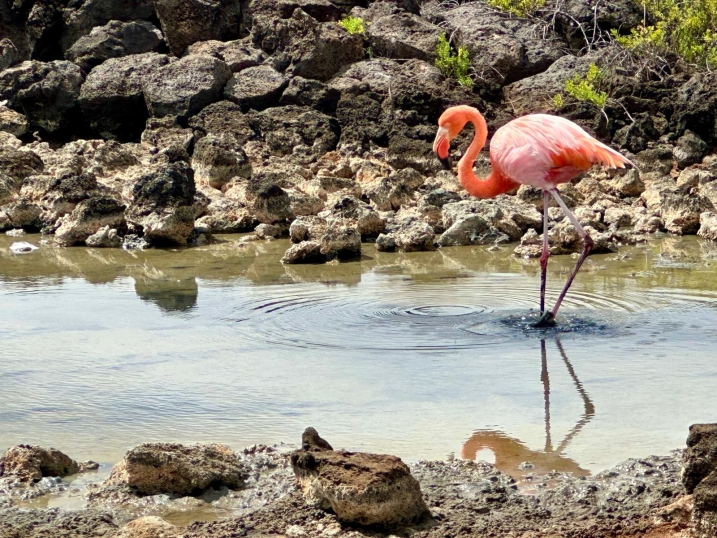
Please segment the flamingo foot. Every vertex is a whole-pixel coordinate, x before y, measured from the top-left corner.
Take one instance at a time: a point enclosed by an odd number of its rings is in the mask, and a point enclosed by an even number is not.
[[[540,328],[551,327],[555,325],[555,318],[554,314],[550,311],[546,311],[541,317],[533,326],[535,328]]]

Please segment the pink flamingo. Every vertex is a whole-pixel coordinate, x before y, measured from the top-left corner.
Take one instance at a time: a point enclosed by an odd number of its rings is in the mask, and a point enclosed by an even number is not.
[[[593,246],[593,241],[558,194],[557,185],[571,181],[576,176],[596,164],[612,167],[624,168],[626,163],[633,163],[616,151],[596,140],[574,123],[564,118],[543,114],[531,114],[513,120],[496,131],[490,145],[491,174],[484,180],[478,179],[473,172],[473,165],[477,156],[486,143],[488,131],[486,121],[478,110],[469,106],[462,105],[449,108],[439,118],[439,127],[433,146],[433,150],[446,168],[450,168],[448,157],[450,141],[457,136],[468,122],[474,123],[475,131],[474,139],[458,164],[458,178],[469,194],[481,198],[490,198],[514,189],[522,183],[543,189],[543,250],[540,258],[541,274],[540,319],[536,325],[541,326],[552,324],[560,306],[576,275]],[[551,194],[585,243],[576,265],[551,311],[545,312],[545,297],[547,266],[549,254],[548,233],[548,211]]]

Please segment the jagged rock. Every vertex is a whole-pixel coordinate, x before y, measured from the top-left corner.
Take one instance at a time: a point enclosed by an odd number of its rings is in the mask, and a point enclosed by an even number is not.
[[[125,141],[135,141],[140,137],[149,114],[142,89],[145,78],[169,62],[167,55],[153,53],[146,53],[110,59],[93,69],[88,76],[80,91],[79,104],[91,127],[103,137]]]
[[[217,191],[213,191],[214,196],[211,200],[206,210],[206,214],[200,218],[195,223],[195,227],[202,226],[207,228],[210,233],[237,233],[248,232],[254,229],[257,224],[256,220],[244,205],[236,201],[222,195]]]
[[[252,28],[252,38],[254,43],[270,54],[278,50],[285,52],[289,65],[288,70],[294,75],[309,79],[327,80],[342,67],[363,59],[364,55],[362,36],[351,35],[334,22],[338,17],[329,22],[322,22],[320,13],[312,13],[308,6],[302,4],[301,9],[295,9],[286,17],[279,18],[276,13],[268,12],[255,15]],[[281,9],[290,6],[291,2],[287,2],[275,9]],[[339,14],[339,10],[327,3],[331,7]]]
[[[269,224],[259,224],[254,230],[257,236],[262,239],[277,238],[281,237],[286,231],[286,226],[273,225]]]
[[[365,203],[352,196],[339,196],[331,197],[325,206],[325,210],[320,213],[319,216],[328,220],[339,219],[354,222],[357,230],[363,238],[370,237],[376,237],[385,230],[386,225],[377,212]]]
[[[414,194],[417,188],[423,185],[425,178],[413,168],[404,168],[394,173],[370,186],[365,187],[365,193],[373,204],[379,211],[394,210],[398,210],[402,205],[410,203],[414,200]]]
[[[308,106],[322,112],[330,115],[335,113],[337,104],[340,97],[340,92],[317,80],[311,80],[298,76],[294,76],[289,82],[282,94],[279,103],[282,105],[289,105]]]
[[[142,85],[147,106],[151,115],[156,117],[171,116],[184,120],[195,114],[208,105],[219,100],[224,86],[231,76],[231,72],[225,63],[218,59],[203,55],[187,56],[153,71],[143,78]]]
[[[316,445],[291,453],[291,462],[300,488],[309,504],[325,509],[331,509],[342,522],[359,525],[391,528],[422,521],[430,517],[430,513],[422,497],[419,484],[411,475],[409,468],[396,456],[336,451]]]
[[[19,199],[4,206],[0,207],[0,229],[22,228],[31,231],[39,231],[42,227],[42,223],[41,219],[42,209],[36,204],[24,198]],[[1,217],[4,213],[5,218]]]
[[[225,62],[232,72],[236,73],[244,69],[262,64],[267,57],[261,50],[254,47],[249,38],[239,40],[224,42],[213,40],[197,42],[189,46],[185,54],[189,55],[202,54],[212,56]]]
[[[244,151],[233,137],[216,136],[211,134],[204,137],[196,144],[192,158],[192,165],[195,175],[195,181],[199,184],[205,184],[217,189],[221,189],[225,185],[234,177],[251,178],[252,168]]]
[[[206,107],[198,114],[189,120],[189,126],[195,130],[195,138],[198,139],[209,134],[221,136],[232,136],[239,145],[243,145],[255,135],[250,125],[246,115],[242,113],[241,109],[237,104],[224,100],[210,105]]]
[[[114,0],[86,0],[80,3],[73,4],[71,9],[62,10],[62,34],[60,40],[61,50],[66,51],[80,38],[89,34],[93,28],[104,25],[113,20],[120,21],[133,21],[148,20],[154,17],[154,6],[152,0],[125,0],[118,2]]]
[[[103,483],[103,488],[114,486],[126,486],[139,495],[169,494],[181,496],[196,495],[210,488],[240,489],[248,475],[245,467],[239,460],[237,456],[228,446],[219,444],[201,444],[189,446],[172,443],[144,443],[134,448],[127,453],[121,462],[114,466],[108,479]]]
[[[155,26],[148,22],[142,21],[123,22],[114,20],[103,26],[93,28],[89,35],[82,37],[66,51],[65,58],[78,65],[86,72],[108,59],[131,55],[157,51],[163,42],[163,37],[161,33]]]
[[[33,176],[25,181],[21,193],[25,197],[38,203],[43,209],[42,219],[46,226],[53,226],[59,217],[71,213],[78,203],[90,197],[98,188],[98,184],[94,175],[90,173],[70,173],[57,178],[50,176]]]
[[[553,35],[537,35],[531,22],[498,11],[483,3],[471,2],[444,11],[441,17],[445,22],[450,33],[455,31],[454,43],[459,46],[464,46],[468,49],[473,67],[477,74],[502,86],[544,71],[554,62],[563,56],[564,43]]]
[[[391,227],[391,231],[388,237],[383,237],[380,243],[379,250],[389,250],[397,249],[403,252],[422,251],[430,251],[435,249],[435,230],[426,222],[416,218],[398,218],[396,223]]]
[[[292,155],[294,159],[300,162],[313,160],[336,148],[340,131],[336,120],[311,108],[291,106],[275,107],[264,111],[253,113],[249,116],[250,124],[260,139],[266,143],[274,156]]]
[[[713,241],[717,240],[717,213],[710,211],[705,211],[700,216],[700,227],[696,234],[700,236]]]
[[[31,129],[41,129],[49,133],[55,133],[70,128],[77,115],[77,101],[84,78],[79,67],[68,61],[55,61],[47,63],[35,61],[26,61],[18,65],[0,72],[0,101],[7,100],[9,107],[26,115]]]
[[[681,235],[695,234],[698,230],[700,226],[700,215],[706,211],[714,211],[714,207],[708,199],[699,195],[684,195],[677,193],[663,193],[660,198],[660,215],[664,223],[664,226],[669,232]]]
[[[442,235],[438,242],[440,246],[452,246],[500,242],[508,240],[513,241],[518,240],[530,228],[542,228],[542,219],[540,214],[534,206],[524,206],[506,198],[502,197],[492,200],[473,200],[444,204],[443,209],[443,224],[446,230]]]
[[[395,241],[392,234],[387,234],[381,233],[376,239],[375,245],[378,252],[393,252],[395,249]]]
[[[438,26],[415,14],[407,12],[391,2],[374,2],[368,9],[354,9],[352,15],[363,18],[367,23],[367,34],[374,54],[378,56],[403,60],[413,58],[433,62],[437,56],[436,49],[439,36],[444,34],[444,30]]]
[[[182,527],[178,527],[167,522],[161,518],[156,516],[145,516],[129,522],[128,524],[121,528],[113,538],[178,538],[183,535]]]
[[[627,170],[624,174],[619,174],[607,183],[610,188],[619,195],[625,197],[634,197],[639,196],[644,192],[645,186],[640,177],[640,173],[635,168]]]
[[[125,206],[113,198],[105,197],[92,197],[77,204],[71,213],[62,219],[61,226],[55,231],[56,241],[60,246],[70,246],[84,242],[91,236],[104,227],[116,229],[124,224],[124,214]]]
[[[322,254],[321,249],[321,243],[316,240],[310,240],[291,245],[287,250],[281,260],[281,263],[286,264],[311,263],[325,263],[327,259],[326,255]]]
[[[143,250],[151,245],[144,239],[135,234],[128,234],[123,237],[122,242],[122,250]]]
[[[88,237],[85,241],[86,246],[96,248],[121,248],[123,241],[123,237],[119,236],[117,230],[109,227],[110,226],[104,226]]]
[[[253,218],[261,223],[272,224],[284,221],[293,217],[290,198],[286,191],[275,182],[255,174],[250,180],[238,178],[226,192],[227,196],[234,198],[246,206]]]
[[[690,188],[702,186],[714,181],[717,177],[714,172],[694,167],[690,167],[681,171],[676,181],[677,188]]]
[[[641,152],[636,155],[634,161],[638,166],[640,173],[644,175],[651,172],[657,173],[661,175],[668,175],[672,168],[673,162],[673,150],[671,146],[665,145],[659,145]]]
[[[323,210],[325,205],[323,200],[319,198],[294,189],[290,189],[287,191],[290,201],[291,212],[296,216],[316,215]]]
[[[0,72],[14,65],[19,59],[19,54],[17,49],[11,40],[7,38],[2,38],[0,41]]]
[[[195,214],[193,206],[195,194],[195,187],[192,169],[182,162],[177,162],[142,176],[133,189],[133,199],[126,211],[127,222],[141,229],[147,242],[158,244],[174,244],[185,245],[194,228]]]
[[[695,535],[700,538],[713,537],[717,531],[717,424],[695,424],[690,426],[682,474],[682,482],[688,494],[693,494],[694,508],[692,519],[695,529]]]
[[[698,136],[690,130],[686,130],[684,134],[678,139],[673,151],[673,155],[679,168],[684,168],[687,166],[700,162],[707,151],[708,147],[706,143]]]
[[[0,169],[7,179],[12,180],[12,187],[19,190],[24,180],[28,177],[42,172],[44,168],[44,164],[41,158],[33,151],[16,149],[9,146],[0,147]]]
[[[562,94],[565,89],[565,82],[575,76],[584,76],[590,64],[598,62],[600,57],[596,54],[589,54],[582,56],[565,55],[558,59],[544,71],[529,77],[522,78],[505,86],[503,90],[503,95],[510,103],[516,114],[522,114],[532,112],[543,112],[554,107],[552,100],[556,94]]]
[[[241,2],[237,0],[155,0],[155,9],[170,49],[177,56],[182,56],[189,45],[199,41],[214,40],[226,41],[238,37],[241,18]]]
[[[238,104],[244,112],[250,109],[261,110],[272,106],[277,103],[282,92],[289,81],[269,65],[261,65],[247,68],[233,75],[227,84],[224,93],[224,97]]]
[[[0,459],[0,478],[12,478],[21,482],[37,482],[44,477],[63,477],[81,472],[81,466],[67,455],[53,448],[47,449],[38,446],[24,445],[18,445],[7,450]]]
[[[603,217],[604,223],[618,228],[629,226],[632,224],[632,212],[628,209],[617,207],[606,208]]]
[[[29,125],[26,116],[4,106],[0,106],[0,130],[11,134],[17,137],[19,137],[27,133]]]
[[[621,34],[625,34],[644,22],[644,14],[640,6],[629,0],[621,0],[591,5],[580,0],[567,0],[555,14],[555,27],[557,31],[570,45],[575,51],[581,51],[589,44],[596,42],[601,37],[600,33],[606,33],[614,29],[619,30]]]
[[[142,132],[141,139],[142,144],[156,149],[157,153],[165,153],[169,155],[182,156],[182,160],[188,161],[190,157],[188,153],[194,141],[194,135],[192,130],[180,127],[175,118],[170,116],[163,118],[151,118],[147,120],[146,129]]]
[[[320,251],[328,260],[336,258],[343,260],[357,258],[361,256],[361,234],[348,222],[343,223],[333,223],[321,237],[319,241],[321,246]]]
[[[290,239],[292,243],[299,243],[303,241],[317,240],[326,233],[327,225],[326,219],[316,216],[299,216],[293,220],[289,228]]]
[[[673,98],[673,110],[670,120],[671,131],[680,134],[690,130],[710,146],[714,146],[716,139],[714,126],[717,119],[717,76],[711,72],[700,72],[693,76],[679,88]]]

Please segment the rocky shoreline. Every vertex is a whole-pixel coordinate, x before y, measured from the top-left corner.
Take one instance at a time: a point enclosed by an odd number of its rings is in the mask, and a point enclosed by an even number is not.
[[[430,150],[438,116],[449,104],[472,104],[485,113],[491,133],[516,115],[547,111],[566,116],[629,156],[639,169],[589,172],[562,188],[563,195],[597,243],[594,252],[611,251],[658,231],[717,239],[717,160],[713,154],[717,96],[715,78],[675,58],[666,59],[661,76],[651,76],[614,43],[585,48],[586,27],[607,36],[611,30],[627,32],[642,20],[642,8],[626,0],[584,11],[581,2],[569,3],[549,20],[516,18],[479,2],[328,0],[178,0],[88,1],[78,2],[28,0],[0,6],[0,122],[0,231],[42,231],[62,246],[138,248],[204,244],[214,233],[255,232],[257,238],[289,236],[294,244],[284,255],[283,263],[322,262],[360,257],[362,242],[371,241],[382,251],[431,250],[442,246],[520,242],[515,251],[518,256],[535,257],[539,253],[542,199],[530,186],[489,201],[470,200],[451,172],[443,171]],[[591,64],[600,65],[610,98],[602,110],[587,101],[552,99],[572,77],[584,75]],[[445,34],[470,52],[472,84],[461,86],[435,66],[437,41]],[[557,208],[550,215],[552,254],[570,253],[581,247],[577,234]],[[349,14],[365,22],[364,33],[350,33],[338,23]],[[465,149],[468,134],[456,146]]]
[[[0,460],[0,537],[76,537],[169,538],[300,536],[353,537],[412,536],[419,537],[476,536],[565,537],[642,536],[654,538],[712,537],[717,527],[717,507],[714,503],[717,468],[717,425],[692,425],[685,450],[669,455],[632,459],[589,478],[556,472],[533,476],[530,492],[490,464],[479,461],[423,461],[407,465],[394,456],[334,450],[312,427],[304,432],[300,449],[291,451],[259,445],[236,453],[223,444],[185,446],[166,443],[147,443],[131,449],[103,483],[89,485],[83,493],[84,510],[28,509],[21,502],[29,496],[56,493],[61,480],[48,477],[82,471],[74,461],[58,451],[22,445],[6,451]],[[215,508],[232,505],[234,510],[212,521],[192,521],[191,512],[202,506]],[[159,516],[172,510],[190,512],[180,527]]]

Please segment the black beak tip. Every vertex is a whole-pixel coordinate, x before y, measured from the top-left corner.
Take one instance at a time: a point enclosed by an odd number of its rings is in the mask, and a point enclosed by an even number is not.
[[[451,166],[450,157],[442,158],[439,157],[439,161],[440,161],[444,168],[444,169],[449,170],[451,169]]]

